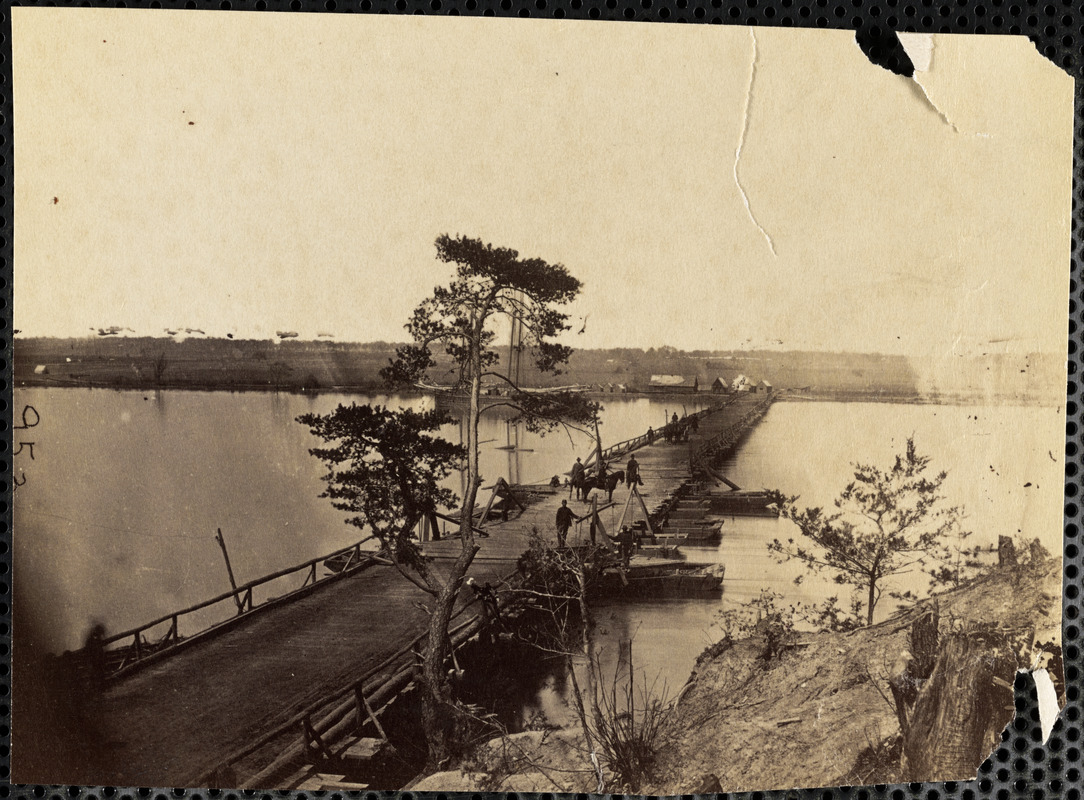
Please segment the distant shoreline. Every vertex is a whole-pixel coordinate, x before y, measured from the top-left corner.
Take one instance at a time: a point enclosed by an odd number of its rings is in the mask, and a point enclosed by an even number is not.
[[[714,387],[744,384],[774,389],[778,400],[900,403],[1065,405],[1065,362],[1046,354],[991,354],[978,358],[957,358],[948,365],[926,359],[881,354],[786,351],[683,351],[661,347],[574,350],[558,376],[527,368],[522,377],[524,387],[555,389],[558,385],[588,387],[591,399],[659,397],[674,401],[712,402]],[[271,341],[188,338],[182,341],[145,337],[108,337],[85,339],[17,339],[13,348],[12,381],[14,386],[102,388],[142,391],[169,390],[248,392],[283,391],[298,393],[386,394],[380,373],[396,355],[397,344],[387,342],[353,343],[295,340]],[[431,375],[436,383],[454,382],[459,372],[445,354],[438,353]],[[507,348],[498,346],[496,370],[503,373],[508,356]],[[648,389],[653,385],[668,388],[660,394]]]
[[[275,387],[261,384],[233,384],[200,382],[184,383],[169,383],[162,386],[100,382],[53,380],[35,377],[18,379],[14,384],[14,390],[47,388],[64,389],[90,389],[106,391],[146,393],[151,392],[195,392],[274,393],[313,397],[325,394],[383,396],[434,397],[434,392],[420,389],[389,389],[381,385],[363,384],[321,387],[313,389],[294,386]],[[895,394],[887,392],[859,392],[826,390],[797,392],[783,389],[773,394],[775,402],[802,403],[807,402],[874,403],[906,405],[938,405],[947,406],[970,405],[991,405],[1060,408],[1065,404],[1052,399],[1039,399],[1014,396],[991,396],[965,393],[913,394]],[[620,393],[589,391],[583,393],[590,398],[603,401],[610,400],[657,399],[671,401],[709,401],[734,396],[709,392],[687,393],[673,393],[634,391]]]

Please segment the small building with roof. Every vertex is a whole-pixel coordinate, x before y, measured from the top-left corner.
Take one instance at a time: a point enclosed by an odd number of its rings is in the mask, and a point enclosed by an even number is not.
[[[688,375],[656,374],[651,376],[645,391],[656,393],[695,393],[699,391],[699,378],[695,375]]]

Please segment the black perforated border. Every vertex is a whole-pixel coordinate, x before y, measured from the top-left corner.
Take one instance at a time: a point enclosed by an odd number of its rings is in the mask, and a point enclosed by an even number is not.
[[[1041,53],[1079,80],[1076,88],[1072,228],[1073,243],[1069,314],[1069,345],[1065,497],[1064,656],[1068,703],[1047,745],[1041,748],[1036,695],[1029,679],[1018,677],[1015,688],[1018,717],[1003,737],[1003,746],[980,768],[976,782],[735,793],[721,797],[748,800],[877,800],[976,800],[980,798],[1035,800],[1080,800],[1081,784],[1080,610],[1079,588],[1082,561],[1079,486],[1084,460],[1080,434],[1081,414],[1079,377],[1084,316],[1080,281],[1084,252],[1084,95],[1080,79],[1084,74],[1084,15],[1077,0],[804,0],[289,0],[64,0],[60,2],[23,2],[18,5],[75,6],[452,15],[619,20],[678,23],[762,25],[850,29],[875,42],[892,30],[956,33],[1025,34]],[[0,0],[0,289],[0,354],[3,377],[0,383],[0,437],[3,441],[0,545],[0,796],[131,800],[151,798],[304,798],[303,793],[97,787],[9,786],[10,704],[10,553],[11,539],[10,434],[12,422],[11,373],[12,180],[13,176],[9,0]],[[479,794],[403,793],[403,800],[481,799]],[[367,800],[397,796],[394,792],[351,793]],[[316,793],[339,800],[342,793]]]

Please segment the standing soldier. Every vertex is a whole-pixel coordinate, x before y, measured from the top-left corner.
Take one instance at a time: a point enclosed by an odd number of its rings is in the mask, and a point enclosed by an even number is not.
[[[617,542],[622,563],[626,569],[629,567],[635,542],[634,532],[627,526],[622,526],[617,537]]]
[[[556,522],[558,546],[562,548],[566,546],[567,535],[574,519],[573,511],[567,507],[567,500],[562,500],[562,504],[556,513]]]
[[[626,483],[629,487],[636,485],[644,485],[639,473],[639,464],[634,455],[631,455],[627,465],[625,473]]]
[[[583,495],[585,469],[580,457],[577,457],[575,463],[572,467],[570,474],[570,484],[576,491],[577,499],[581,499]]]
[[[597,468],[597,487],[601,489],[605,488],[608,475],[608,468],[605,462],[600,459]]]

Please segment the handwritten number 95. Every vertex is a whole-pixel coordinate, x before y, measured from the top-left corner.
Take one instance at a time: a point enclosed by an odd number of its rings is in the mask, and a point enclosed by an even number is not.
[[[38,426],[41,420],[40,416],[36,409],[31,405],[25,405],[21,414],[22,425],[17,426],[13,426],[13,430],[25,430]],[[35,442],[18,442],[18,449],[13,451],[13,456],[17,456],[23,453],[24,447],[28,452],[31,460],[35,460],[34,451]],[[12,479],[13,487],[13,493],[19,487],[25,485],[27,478],[24,473],[20,482],[19,476],[13,475]]]

